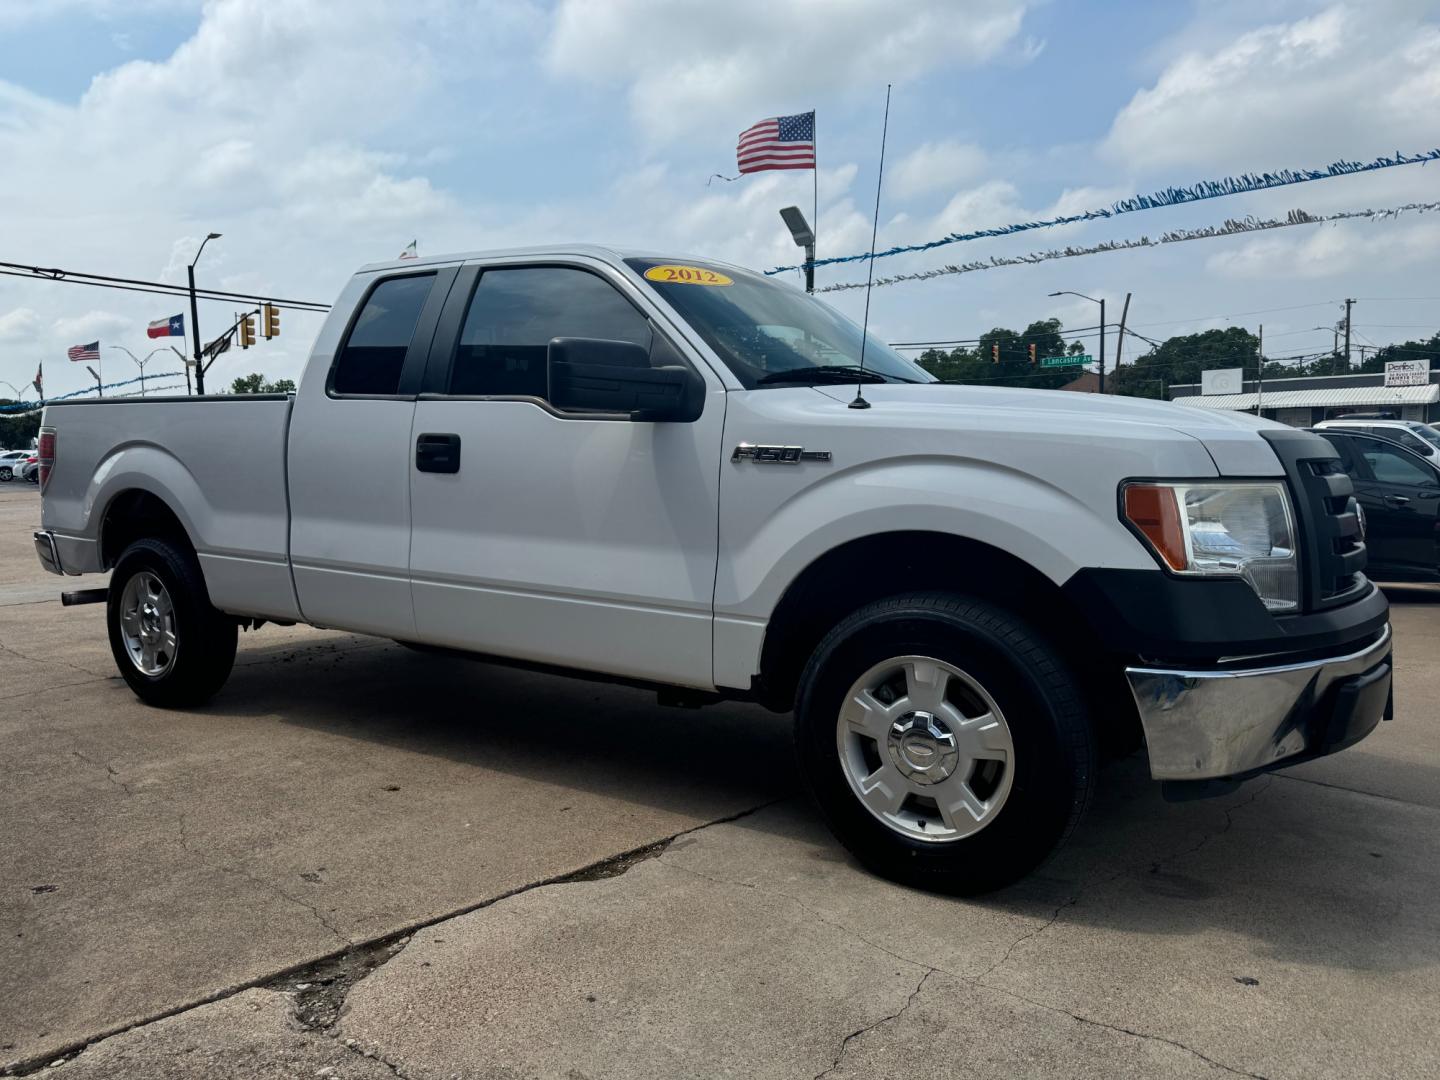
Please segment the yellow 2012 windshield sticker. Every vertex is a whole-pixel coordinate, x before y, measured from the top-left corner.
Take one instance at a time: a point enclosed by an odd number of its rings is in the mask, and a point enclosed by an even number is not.
[[[734,284],[731,278],[719,272],[699,267],[674,264],[661,264],[646,270],[644,276],[647,280],[665,283],[679,283],[714,286],[728,286]]]

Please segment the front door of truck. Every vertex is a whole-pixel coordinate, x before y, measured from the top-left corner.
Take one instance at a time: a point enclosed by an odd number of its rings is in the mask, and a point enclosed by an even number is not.
[[[434,329],[457,268],[453,266],[357,276],[336,307],[357,312],[347,325],[326,329],[316,346],[317,355],[298,394],[291,421],[287,461],[291,514],[291,555],[297,599],[306,622],[403,639],[413,638],[415,631],[409,584],[411,430],[415,405]],[[327,369],[322,352],[332,357]]]
[[[410,573],[417,632],[422,641],[531,661],[703,687],[712,685],[711,622],[717,546],[718,482],[724,407],[724,389],[713,373],[699,366],[707,387],[703,415],[691,423],[659,423],[563,412],[547,400],[547,348],[555,337],[585,337],[637,343],[651,350],[652,364],[684,363],[662,316],[632,283],[603,263],[578,257],[464,267],[441,319],[414,417],[410,479],[412,523]]]

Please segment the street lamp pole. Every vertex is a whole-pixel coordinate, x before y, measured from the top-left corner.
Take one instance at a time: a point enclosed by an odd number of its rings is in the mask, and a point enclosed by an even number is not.
[[[1098,383],[1099,393],[1103,395],[1105,391],[1105,378],[1106,366],[1105,339],[1106,303],[1103,298],[1097,299],[1084,294],[1068,290],[1049,293],[1049,297],[1058,297],[1064,295],[1073,295],[1098,304],[1100,309],[1099,342],[1099,366]]]
[[[156,348],[146,355],[143,359],[138,357],[126,347],[119,345],[106,345],[107,348],[117,349],[126,353],[138,365],[140,372],[140,396],[145,396],[145,365],[156,353],[164,351],[164,346]]]
[[[201,356],[201,340],[198,325],[198,311],[194,270],[208,240],[221,238],[221,234],[211,231],[202,242],[194,258],[187,267],[188,275],[191,321],[197,393],[204,395],[204,369]]]

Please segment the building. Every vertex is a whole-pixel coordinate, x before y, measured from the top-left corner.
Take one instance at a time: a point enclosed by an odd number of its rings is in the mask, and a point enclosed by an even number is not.
[[[1203,394],[1200,384],[1181,384],[1170,387],[1170,400],[1195,407],[1252,412],[1299,428],[1357,413],[1379,414],[1389,418],[1428,422],[1440,419],[1440,369],[1429,370],[1427,385],[1385,386],[1384,372],[1330,376],[1300,377],[1265,381],[1261,386],[1254,380],[1245,380],[1241,393]]]

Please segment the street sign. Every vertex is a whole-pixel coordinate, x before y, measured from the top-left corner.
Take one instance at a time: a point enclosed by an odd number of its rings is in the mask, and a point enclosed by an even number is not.
[[[1390,387],[1425,385],[1429,382],[1429,359],[1407,360],[1387,362],[1385,366],[1384,387]]]
[[[1093,363],[1093,356],[1086,354],[1075,354],[1071,355],[1049,356],[1040,358],[1040,367],[1045,368],[1055,368],[1087,365]]]

